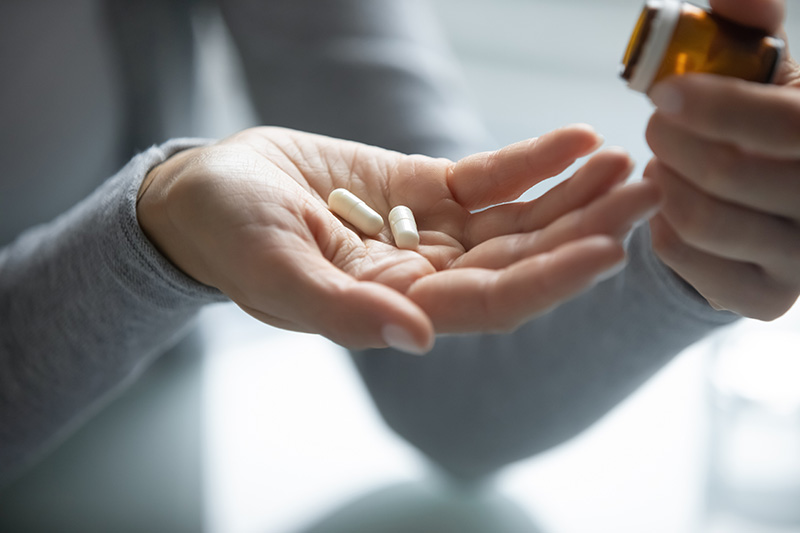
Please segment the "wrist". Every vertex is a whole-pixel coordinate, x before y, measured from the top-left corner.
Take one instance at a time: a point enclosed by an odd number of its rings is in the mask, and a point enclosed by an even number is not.
[[[170,205],[175,201],[172,187],[186,169],[197,156],[197,151],[202,150],[203,146],[178,152],[151,169],[142,181],[137,195],[136,206],[137,220],[143,233],[160,254],[186,275],[202,283],[198,277],[192,274],[189,262],[184,259],[186,242],[179,234],[179,229],[174,222]]]

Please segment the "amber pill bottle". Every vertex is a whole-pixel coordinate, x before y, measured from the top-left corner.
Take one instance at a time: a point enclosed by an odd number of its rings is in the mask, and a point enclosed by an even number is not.
[[[621,76],[633,90],[647,93],[652,85],[669,76],[693,72],[702,72],[731,76],[755,82],[770,83],[782,56],[785,46],[783,41],[762,31],[736,24],[696,5],[678,0],[649,0],[644,7],[633,32],[623,59]]]

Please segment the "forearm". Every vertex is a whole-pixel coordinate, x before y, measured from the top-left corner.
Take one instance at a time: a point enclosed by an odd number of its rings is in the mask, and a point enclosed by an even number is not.
[[[217,291],[201,286],[180,273],[158,254],[140,231],[136,218],[135,201],[140,182],[148,170],[185,145],[196,143],[175,141],[141,154],[82,203],[47,225],[34,228],[0,251],[0,441],[0,482],[6,480],[38,451],[80,420],[82,414],[136,372],[137,368],[175,341],[202,304],[222,298]]]
[[[654,258],[645,229],[641,227],[630,244],[630,263],[624,272],[576,299],[535,320],[513,334],[439,338],[433,352],[423,359],[386,351],[371,351],[356,355],[358,366],[383,416],[396,431],[445,468],[467,479],[486,475],[503,466],[545,450],[572,437],[597,421],[685,348],[719,326],[735,320],[734,314],[714,311]]]

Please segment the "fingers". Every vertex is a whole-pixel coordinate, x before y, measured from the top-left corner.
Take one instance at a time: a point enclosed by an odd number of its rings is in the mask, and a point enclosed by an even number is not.
[[[595,150],[602,141],[602,137],[587,125],[573,125],[558,129],[537,138],[513,144],[494,152],[486,152],[466,157],[453,165],[448,176],[448,186],[453,196],[464,208],[472,210],[515,199],[539,181],[558,175],[577,159]]]
[[[794,303],[798,294],[795,286],[778,283],[764,272],[759,266],[748,262],[734,261],[710,254],[689,245],[670,224],[666,217],[659,214],[650,220],[651,239],[654,250],[662,261],[699,292],[714,308],[730,310],[743,316],[764,320],[772,320],[784,314]]]
[[[434,341],[434,332],[430,320],[422,310],[403,294],[380,283],[357,280],[336,267],[312,248],[306,247],[304,243],[292,240],[289,253],[281,253],[279,249],[265,250],[252,258],[253,265],[260,265],[261,277],[249,274],[246,287],[229,293],[234,301],[250,314],[265,322],[283,328],[320,334],[343,346],[356,348],[392,346],[407,352],[420,354],[430,350]]]
[[[661,212],[663,218],[686,245],[723,259],[759,265],[765,272],[781,282],[800,285],[800,230],[795,223],[720,200],[701,191],[669,168],[656,161],[646,167],[645,176],[658,184],[663,191],[664,201]]]
[[[795,87],[762,85],[707,75],[693,75],[669,79],[656,86],[650,95],[658,110],[648,126],[647,139],[658,159],[645,170],[645,177],[659,182],[665,198],[661,214],[650,221],[654,248],[661,259],[689,283],[715,307],[728,309],[746,316],[768,320],[780,316],[793,304],[800,290],[800,233],[797,220],[800,215],[798,173],[800,166],[800,93]],[[791,81],[794,63],[786,60],[783,65],[783,81]],[[723,2],[731,8],[733,1]]]
[[[310,287],[320,304],[306,307],[306,311],[317,310],[306,318],[307,323],[326,337],[344,346],[355,348],[390,346],[409,353],[422,354],[430,350],[434,342],[434,329],[427,315],[402,294],[381,284],[372,282],[347,280],[343,283],[328,279],[321,287],[318,283]]]
[[[625,180],[633,168],[633,162],[624,150],[616,148],[609,148],[595,155],[570,178],[564,181],[537,199],[530,202],[518,202],[499,205],[471,215],[465,229],[465,244],[469,248],[500,235],[514,234],[533,231],[545,227],[566,213],[584,206]]]
[[[661,118],[677,124],[698,135],[713,140],[728,143],[747,151],[759,154],[764,157],[787,158],[800,158],[800,90],[778,86],[757,84],[724,77],[701,74],[692,75],[673,77],[656,85],[650,92],[650,96]]]
[[[595,236],[565,245],[549,253],[534,256],[502,270],[492,270],[476,268],[450,269],[422,278],[409,289],[408,294],[431,318],[438,333],[467,332],[503,332],[512,330],[526,321],[574,296],[611,272],[616,272],[623,265],[624,251],[619,243],[607,237]]]
[[[659,204],[660,196],[659,190],[654,182],[642,181],[619,187],[585,207],[568,213],[540,231],[529,233],[501,236],[487,241],[477,246],[459,258],[453,267],[503,268],[527,257],[546,252],[571,241],[575,241],[591,235],[604,235],[620,240],[633,226],[637,221],[652,214]]]
[[[785,3],[781,0],[710,0],[710,6],[715,12],[728,19],[747,26],[761,29],[768,33],[775,33],[784,21]]]
[[[652,117],[647,129],[647,141],[658,159],[703,191],[724,200],[761,211],[800,220],[800,159],[780,159],[764,157],[743,151],[730,144],[710,140],[667,120],[660,113]]]

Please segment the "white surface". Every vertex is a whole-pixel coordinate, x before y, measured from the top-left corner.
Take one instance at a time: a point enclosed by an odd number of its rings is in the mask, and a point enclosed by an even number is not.
[[[343,350],[322,338],[272,329],[245,318],[233,306],[218,306],[206,312],[203,319],[216,326],[206,367],[206,431],[208,524],[210,532],[231,533],[261,532],[280,533],[299,532],[358,499],[399,483],[422,482],[430,476],[425,462],[410,447],[387,430],[372,405]],[[606,419],[579,438],[537,458],[515,465],[499,478],[496,491],[517,503],[545,533],[583,533],[590,531],[669,533],[689,531],[699,518],[703,473],[702,353],[702,345],[683,356]]]
[[[312,519],[386,483],[407,481],[422,475],[423,469],[416,455],[389,434],[382,425],[342,349],[320,337],[272,329],[242,317],[238,310],[230,306],[220,306],[208,311],[204,318],[219,327],[219,333],[210,337],[211,353],[206,365],[206,424],[208,508],[209,531],[230,532],[292,532]]]

